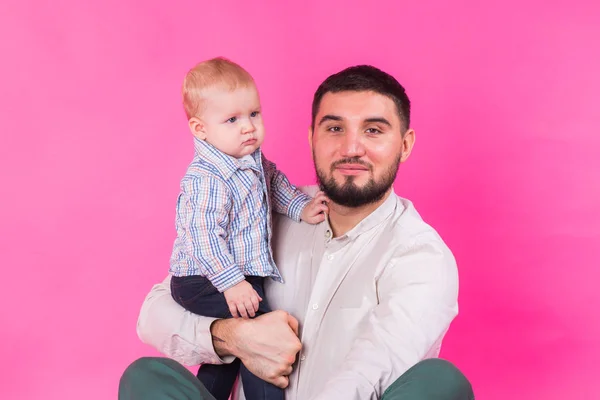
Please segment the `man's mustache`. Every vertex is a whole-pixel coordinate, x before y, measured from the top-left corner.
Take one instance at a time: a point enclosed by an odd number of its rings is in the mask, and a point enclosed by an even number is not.
[[[366,167],[371,172],[372,168],[371,164],[367,163],[359,158],[355,157],[351,158],[345,158],[334,162],[331,166],[331,171],[332,171],[340,165],[345,164],[351,164],[360,165]]]

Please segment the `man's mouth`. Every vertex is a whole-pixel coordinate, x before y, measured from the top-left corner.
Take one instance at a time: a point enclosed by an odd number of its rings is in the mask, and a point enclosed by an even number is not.
[[[369,171],[369,168],[367,166],[360,164],[345,163],[343,164],[339,164],[335,166],[335,169],[344,175],[358,175]]]

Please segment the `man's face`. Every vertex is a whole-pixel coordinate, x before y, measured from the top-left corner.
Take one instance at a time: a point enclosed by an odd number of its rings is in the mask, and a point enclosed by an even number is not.
[[[314,162],[319,186],[332,201],[343,206],[356,207],[376,202],[391,190],[400,163],[408,158],[414,142],[414,131],[409,130],[402,136],[403,127],[393,100],[378,93],[367,91],[347,91],[335,93],[326,93],[323,97],[314,122],[314,130],[310,134]]]

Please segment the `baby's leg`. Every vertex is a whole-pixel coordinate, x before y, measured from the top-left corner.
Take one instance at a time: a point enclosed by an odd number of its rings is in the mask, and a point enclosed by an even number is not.
[[[245,396],[247,400],[284,400],[284,390],[277,387],[267,382],[262,380],[254,375],[242,364],[240,368],[240,372]],[[271,310],[264,292],[264,278],[260,277],[246,277],[247,281],[252,284],[253,287],[264,301],[260,302],[257,316],[270,312]]]
[[[172,277],[171,282],[171,292],[175,301],[189,311],[199,315],[217,318],[232,318],[224,296],[224,295],[217,290],[207,278],[199,276],[190,276],[186,277]],[[237,358],[230,364],[216,365],[206,364],[202,365],[199,370],[197,376],[209,392],[214,396],[216,400],[228,400],[239,371],[240,363]]]
[[[187,310],[193,313],[204,316],[218,318],[231,318],[231,314],[227,305],[224,295],[217,290],[207,278],[200,276],[187,276],[183,277],[171,277],[171,293],[174,300]]]
[[[199,379],[210,393],[214,396],[216,400],[228,400],[237,377],[240,367],[240,360],[236,358],[231,364],[214,365],[210,364],[205,364],[201,366],[197,374],[198,379]]]
[[[258,378],[254,375],[242,364],[240,368],[240,374],[242,381],[244,393],[247,400],[284,400],[284,390]]]

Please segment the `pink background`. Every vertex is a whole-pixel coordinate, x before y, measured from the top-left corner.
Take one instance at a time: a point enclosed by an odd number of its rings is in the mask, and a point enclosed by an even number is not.
[[[505,0],[494,5],[479,1],[369,1],[370,7],[349,6],[347,1],[250,2],[146,1],[33,1],[3,0],[0,4],[0,203],[0,258],[5,280],[1,294],[0,344],[2,361],[0,399],[115,399],[119,375],[134,358],[155,353],[136,339],[135,322],[141,301],[153,283],[165,277],[174,233],[174,207],[179,181],[193,153],[178,91],[185,71],[197,61],[222,54],[244,65],[255,77],[261,90],[268,133],[265,150],[298,185],[314,182],[306,137],[312,93],[326,76],[356,63],[371,63],[395,75],[405,85],[414,105],[413,124],[419,138],[412,157],[399,174],[396,192],[413,200],[427,221],[436,227],[456,254],[461,272],[461,313],[447,337],[442,355],[453,361],[471,378],[479,400],[599,398],[600,214],[599,10],[598,2]]]

